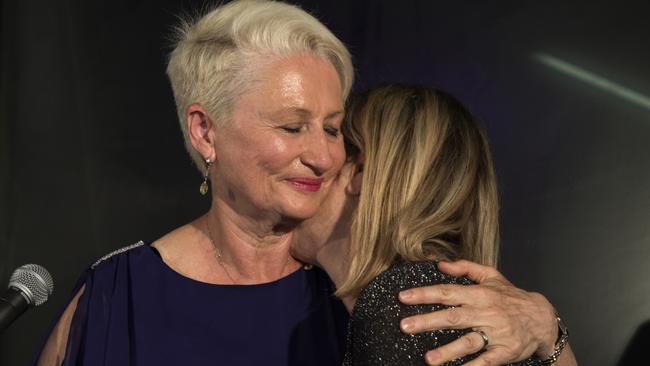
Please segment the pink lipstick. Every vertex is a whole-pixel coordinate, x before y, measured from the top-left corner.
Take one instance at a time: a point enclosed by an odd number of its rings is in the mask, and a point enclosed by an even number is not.
[[[288,179],[288,182],[294,187],[300,190],[303,190],[309,192],[317,192],[320,188],[322,184],[323,180],[322,178],[312,179],[314,178],[295,178],[291,179]]]

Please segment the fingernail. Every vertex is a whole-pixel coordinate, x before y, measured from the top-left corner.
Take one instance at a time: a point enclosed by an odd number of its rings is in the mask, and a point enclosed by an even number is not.
[[[431,365],[436,365],[439,359],[438,354],[436,351],[428,351],[425,355],[427,363]]]
[[[403,331],[406,332],[410,331],[410,330],[414,329],[415,325],[415,321],[411,319],[403,319],[400,324]]]
[[[407,300],[413,297],[413,291],[409,290],[406,290],[399,293],[399,296],[401,300]]]

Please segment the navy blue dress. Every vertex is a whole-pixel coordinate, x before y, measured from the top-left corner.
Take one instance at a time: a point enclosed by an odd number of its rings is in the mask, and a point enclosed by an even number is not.
[[[192,280],[177,273],[164,263],[154,248],[141,242],[103,258],[86,271],[80,280],[74,293],[84,284],[85,290],[78,303],[71,327],[64,365],[128,365],[149,366],[174,365],[341,365],[344,349],[348,315],[342,303],[334,297],[330,280],[323,271],[315,267],[310,270],[300,269],[274,282],[256,285],[214,285]]]

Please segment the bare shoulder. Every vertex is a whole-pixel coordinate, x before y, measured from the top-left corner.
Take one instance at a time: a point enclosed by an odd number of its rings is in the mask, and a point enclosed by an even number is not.
[[[188,253],[188,249],[196,243],[200,233],[195,221],[194,221],[179,227],[165,234],[158,239],[152,242],[151,246],[157,249],[165,262],[172,263],[177,261]]]
[[[198,219],[165,234],[150,245],[158,251],[163,262],[174,271],[184,276],[198,281],[210,283],[221,283],[219,279],[212,278],[214,274],[209,258],[213,257],[212,246],[205,246],[205,234],[197,223]]]

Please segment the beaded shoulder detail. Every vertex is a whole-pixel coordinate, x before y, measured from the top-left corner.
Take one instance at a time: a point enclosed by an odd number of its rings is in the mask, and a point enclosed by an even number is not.
[[[142,240],[138,242],[130,245],[113,251],[105,255],[100,258],[90,266],[91,269],[95,269],[100,263],[116,255],[121,254],[128,251],[141,246],[145,244]]]

